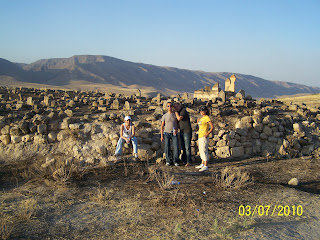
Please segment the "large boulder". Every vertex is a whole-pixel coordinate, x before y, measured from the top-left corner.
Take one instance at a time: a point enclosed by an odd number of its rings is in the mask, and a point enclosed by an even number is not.
[[[272,136],[273,134],[272,130],[269,126],[265,125],[267,126],[264,126],[263,131],[263,133],[267,135],[268,136]]]
[[[17,136],[11,135],[11,143],[18,143],[22,141],[22,137],[21,136]]]
[[[159,150],[161,148],[161,144],[158,142],[153,142],[151,145],[151,149],[155,151]]]
[[[217,157],[223,158],[227,158],[230,157],[230,151],[228,146],[223,146],[225,147],[220,147],[216,148],[216,149],[215,153]]]
[[[50,133],[49,131],[48,138],[47,136],[48,142],[52,143],[50,142],[55,142],[57,139],[57,133],[53,131],[51,131]]]
[[[5,134],[7,135],[0,135],[0,140],[3,144],[7,145],[10,144],[11,139],[9,134]]]
[[[65,140],[69,138],[71,135],[70,131],[66,130],[61,130],[57,135],[57,140],[60,142]]]
[[[235,147],[231,148],[230,153],[231,156],[234,157],[240,157],[244,155],[244,147],[242,146],[238,147]]]
[[[138,136],[142,138],[148,138],[149,136],[149,131],[145,130],[147,129],[143,129],[141,130],[137,133],[137,137]]]
[[[303,126],[299,123],[294,123],[293,126],[293,130],[298,133],[299,133],[303,132],[302,127]]]
[[[138,147],[138,154],[139,158],[143,159],[147,159],[151,158],[154,152],[149,144],[140,144]]]

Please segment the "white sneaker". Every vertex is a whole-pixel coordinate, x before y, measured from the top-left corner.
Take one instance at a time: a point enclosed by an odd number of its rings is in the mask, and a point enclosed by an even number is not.
[[[207,166],[203,166],[199,171],[200,172],[208,171],[208,167]]]
[[[134,153],[134,157],[137,158],[138,158],[138,154],[136,153]]]
[[[201,164],[195,167],[196,169],[200,169],[205,165]]]

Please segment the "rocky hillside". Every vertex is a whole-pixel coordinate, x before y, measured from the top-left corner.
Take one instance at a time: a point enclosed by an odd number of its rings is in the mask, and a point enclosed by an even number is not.
[[[207,86],[211,86],[218,82],[223,90],[224,84],[226,78],[230,77],[232,73],[227,72],[215,73],[188,70],[169,67],[162,67],[146,64],[129,62],[106,56],[85,55],[83,56],[74,56],[70,58],[61,58],[40,60],[30,64],[16,64],[0,58],[0,85],[2,79],[10,77],[17,81],[35,83],[66,88],[72,82],[80,82],[76,87],[81,88],[81,84],[84,82],[95,84],[118,86],[120,88],[149,88],[156,92],[159,92],[165,95],[169,95],[174,92],[179,93],[187,92],[192,93],[196,90]],[[274,97],[284,95],[291,95],[301,93],[316,93],[320,92],[320,88],[286,82],[270,81],[254,76],[235,73],[237,77],[236,87],[236,91],[243,89],[246,93],[256,98],[263,97]]]

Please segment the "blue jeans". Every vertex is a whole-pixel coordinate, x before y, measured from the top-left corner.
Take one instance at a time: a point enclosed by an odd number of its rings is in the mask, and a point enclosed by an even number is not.
[[[189,163],[191,164],[192,163],[191,156],[191,142],[192,134],[191,132],[187,133],[183,132],[180,132],[181,149],[183,152],[182,156],[182,160],[184,164]]]
[[[170,141],[172,138],[173,150],[173,164],[178,163],[179,155],[178,151],[179,147],[178,142],[178,137],[173,135],[173,133],[168,133],[164,132],[164,151],[166,155],[166,163],[167,163],[171,164],[170,155]]]
[[[115,153],[115,155],[121,155],[122,151],[123,143],[124,145],[125,140],[120,137],[118,141]],[[137,139],[135,136],[131,138],[131,140],[133,147],[133,152],[136,153],[137,153],[138,149],[137,144]]]

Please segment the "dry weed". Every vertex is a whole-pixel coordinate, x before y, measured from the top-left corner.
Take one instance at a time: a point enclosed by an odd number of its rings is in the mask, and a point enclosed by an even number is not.
[[[195,208],[196,205],[192,198],[190,199],[187,193],[181,191],[180,187],[176,187],[175,189],[168,191],[150,192],[149,198],[151,201],[151,205],[157,207],[169,207],[167,206],[181,207],[190,206],[190,208]]]
[[[152,181],[156,180],[156,181],[161,189],[165,190],[173,188],[172,187],[172,182],[174,178],[174,177],[166,168],[162,166],[155,165],[148,168],[149,174],[148,181]]]
[[[37,208],[37,200],[36,200],[32,198],[31,199],[27,199],[22,201],[19,205],[17,210],[17,214],[16,215],[19,220],[24,221],[28,220],[35,215]]]
[[[50,158],[43,155],[37,154],[32,155],[28,155],[22,158],[16,159],[16,161],[8,161],[1,167],[0,171],[5,173],[9,176],[14,178],[17,182],[21,180],[37,180],[42,182],[44,180],[51,180],[56,183],[60,185],[65,185],[69,184],[73,180],[82,180],[85,174],[92,170],[94,168],[88,165],[81,167],[75,164],[71,161],[66,160],[68,156],[59,154],[60,155],[50,155]],[[55,159],[52,163],[47,165],[43,164],[43,163],[46,158]]]
[[[138,224],[142,222],[143,220],[143,213],[145,208],[143,206],[142,208],[142,203],[138,196],[136,196],[132,199],[129,199],[125,198],[120,200],[120,202],[116,205],[117,211],[117,212],[119,215],[120,220],[121,218],[120,216],[128,221],[129,218],[131,224]]]
[[[13,218],[5,214],[0,213],[0,238],[4,240],[9,238],[14,227],[14,223],[12,219]]]
[[[212,174],[213,182],[217,187],[224,189],[228,189],[229,188],[234,189],[238,189],[242,187],[246,186],[251,182],[252,182],[251,178],[247,172],[244,172],[239,169],[240,168],[226,166],[221,172],[221,176],[217,174],[213,175]]]
[[[113,189],[103,188],[99,188],[101,187],[97,188],[95,193],[90,195],[89,199],[94,202],[102,204],[109,204],[111,200],[112,202]]]
[[[9,238],[11,234],[12,230],[13,232],[15,222],[14,222],[13,218],[5,213],[4,210],[3,204],[1,202],[0,209],[0,238],[4,240]]]

